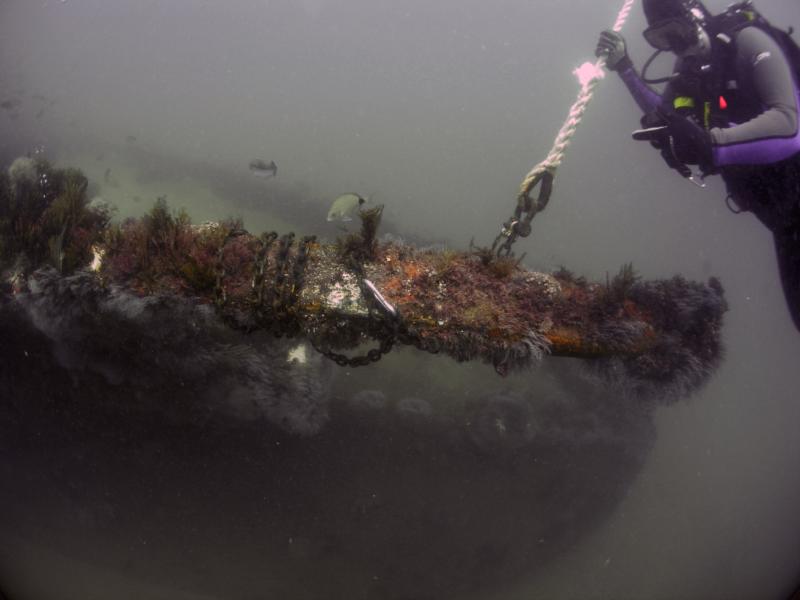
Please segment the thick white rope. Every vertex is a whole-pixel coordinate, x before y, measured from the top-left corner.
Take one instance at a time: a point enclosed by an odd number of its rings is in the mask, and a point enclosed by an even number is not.
[[[605,57],[599,57],[594,64],[587,62],[573,72],[578,78],[581,85],[581,89],[577,99],[570,109],[567,119],[558,133],[551,151],[544,160],[532,168],[523,181],[520,187],[520,197],[527,196],[539,176],[546,172],[554,173],[563,160],[564,154],[581,120],[597,84],[605,75],[603,69],[606,61]],[[621,30],[630,13],[635,0],[626,0],[623,5],[612,28],[616,33]]]

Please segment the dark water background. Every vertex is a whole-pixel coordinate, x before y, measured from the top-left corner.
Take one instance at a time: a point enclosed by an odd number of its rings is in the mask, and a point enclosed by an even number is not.
[[[532,268],[565,266],[596,280],[630,260],[644,278],[720,276],[731,308],[725,324],[726,360],[705,389],[677,404],[656,408],[600,391],[583,381],[572,362],[550,359],[532,373],[501,381],[491,370],[401,350],[372,369],[331,373],[331,421],[319,435],[299,441],[251,414],[192,404],[192,393],[110,385],[95,374],[65,372],[40,334],[16,326],[4,328],[0,463],[0,590],[17,598],[730,598],[785,598],[800,577],[800,395],[797,391],[800,341],[783,304],[769,234],[750,216],[727,211],[719,181],[700,191],[667,170],[654,152],[629,140],[639,114],[614,76],[602,83],[559,173],[553,200],[520,247]],[[570,71],[591,56],[597,32],[615,19],[617,3],[591,1],[409,2],[334,0],[204,2],[0,0],[0,98],[13,103],[0,111],[0,151],[4,163],[38,146],[57,163],[81,165],[123,215],[142,213],[160,193],[201,221],[240,213],[250,230],[290,227],[335,238],[339,231],[323,222],[327,201],[345,191],[373,194],[385,205],[387,226],[405,237],[465,248],[471,238],[488,243],[511,210],[519,180],[546,154],[578,88]],[[519,452],[465,435],[463,415],[483,397],[524,392],[540,425],[538,441]],[[775,22],[800,25],[800,11],[793,1],[765,2],[762,8]],[[637,66],[647,57],[638,7],[625,28]],[[277,179],[256,183],[245,167],[254,156],[278,162]],[[382,389],[387,403],[373,412],[351,401],[355,392]]]

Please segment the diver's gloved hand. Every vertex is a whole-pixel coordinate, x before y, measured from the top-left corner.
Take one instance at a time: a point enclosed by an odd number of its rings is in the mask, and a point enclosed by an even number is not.
[[[612,71],[621,71],[633,65],[627,53],[625,40],[620,34],[610,30],[605,30],[601,32],[595,53],[597,57],[606,56],[606,67]]]
[[[673,150],[677,159],[686,164],[698,164],[704,173],[710,173],[714,171],[713,164],[712,141],[709,133],[692,119],[671,110],[660,110],[659,115],[667,124],[669,133],[673,140]]]

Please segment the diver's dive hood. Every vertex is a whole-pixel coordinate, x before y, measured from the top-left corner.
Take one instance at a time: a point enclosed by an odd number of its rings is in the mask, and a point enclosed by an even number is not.
[[[643,33],[648,43],[659,51],[670,51],[681,57],[691,55],[704,56],[710,51],[710,40],[705,27],[712,16],[698,0],[643,0],[643,7],[649,26]]]
[[[643,33],[646,40],[656,51],[646,62],[642,71],[644,81],[651,84],[663,83],[672,79],[675,74],[658,78],[648,78],[646,73],[653,60],[662,52],[671,52],[682,58],[692,57],[696,60],[706,60],[711,52],[711,39],[708,28],[713,16],[699,0],[643,0],[643,9],[649,26]]]
[[[668,19],[679,19],[688,21],[701,26],[711,17],[711,14],[699,0],[643,0],[643,7],[645,16],[650,27]]]

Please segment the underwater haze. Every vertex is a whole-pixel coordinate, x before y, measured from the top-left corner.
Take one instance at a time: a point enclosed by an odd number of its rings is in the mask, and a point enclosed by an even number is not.
[[[33,300],[25,323],[0,306],[0,537],[0,599],[179,599],[312,598],[523,600],[528,598],[785,599],[800,585],[800,339],[783,301],[771,234],[751,215],[728,211],[719,177],[700,190],[666,168],[656,150],[630,139],[641,115],[613,72],[601,82],[558,172],[550,205],[533,220],[533,234],[514,246],[529,268],[551,272],[563,265],[594,282],[631,261],[642,279],[719,277],[730,309],[724,319],[725,357],[704,388],[673,403],[660,403],[603,387],[587,377],[577,360],[546,358],[534,369],[502,378],[486,365],[464,364],[404,347],[359,370],[339,367],[307,348],[309,362],[286,368],[283,358],[295,344],[263,336],[239,340],[215,334],[187,348],[182,324],[163,319],[157,334],[117,353],[96,338],[76,343],[69,318]],[[332,241],[349,225],[325,221],[331,200],[354,192],[385,206],[383,229],[409,242],[467,250],[471,242],[489,245],[514,209],[520,180],[546,155],[580,88],[572,70],[591,59],[599,32],[612,25],[622,3],[593,0],[226,0],[0,0],[0,166],[29,153],[85,172],[93,194],[116,206],[115,218],[143,215],[161,197],[199,222],[239,216],[249,231],[295,231]],[[638,69],[650,53],[638,2],[622,32]],[[800,26],[796,0],[758,0],[759,7],[774,23]],[[254,159],[276,164],[276,173],[260,177],[248,167]],[[122,297],[114,310],[137,316],[144,308]],[[187,324],[206,317],[178,306]],[[708,0],[712,12],[728,3]],[[300,411],[296,398],[314,400]],[[513,432],[498,440],[497,426]]]

